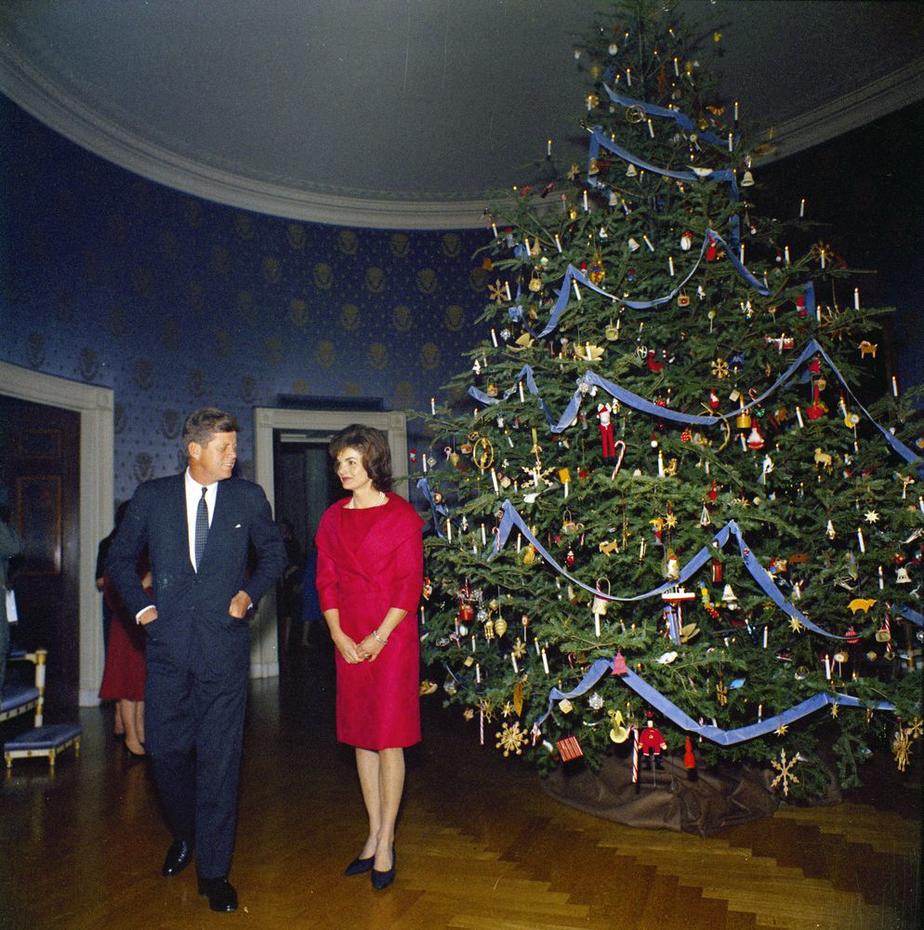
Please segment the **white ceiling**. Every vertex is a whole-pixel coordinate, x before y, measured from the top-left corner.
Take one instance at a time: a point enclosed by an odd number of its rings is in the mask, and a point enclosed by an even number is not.
[[[0,6],[0,91],[55,130],[112,161],[163,184],[233,205],[299,219],[375,227],[456,228],[480,224],[489,191],[529,179],[552,137],[555,154],[567,162],[584,158],[581,118],[587,79],[575,62],[573,45],[589,35],[599,3],[580,0],[188,0],[8,0]],[[680,0],[679,8],[713,46],[712,29],[721,29],[721,88],[759,132],[773,131],[777,157],[810,146],[924,97],[924,7],[918,2],[842,2],[838,0]]]

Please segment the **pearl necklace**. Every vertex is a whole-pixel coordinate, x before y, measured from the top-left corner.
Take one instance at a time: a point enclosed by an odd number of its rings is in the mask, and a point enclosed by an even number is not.
[[[356,507],[355,497],[351,499],[346,506],[346,509],[369,509],[387,504],[387,498],[384,492],[380,491],[378,499],[373,503],[365,507]]]

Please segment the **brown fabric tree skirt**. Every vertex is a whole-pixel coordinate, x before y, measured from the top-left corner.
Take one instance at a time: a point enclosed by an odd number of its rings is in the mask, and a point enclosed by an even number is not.
[[[681,758],[663,757],[663,770],[649,770],[646,760],[640,758],[639,789],[632,783],[630,759],[610,755],[597,772],[584,765],[565,764],[542,781],[544,790],[555,799],[593,815],[627,825],[652,829],[668,829],[708,836],[735,825],[772,815],[780,801],[769,789],[763,772],[744,767],[700,770],[695,781],[689,780]]]

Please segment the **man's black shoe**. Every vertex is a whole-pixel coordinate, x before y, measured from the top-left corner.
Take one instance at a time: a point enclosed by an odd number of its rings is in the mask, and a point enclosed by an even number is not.
[[[192,844],[186,840],[180,839],[175,839],[172,843],[167,852],[162,868],[162,875],[167,876],[173,876],[178,874],[185,869],[192,859]]]
[[[210,907],[213,911],[222,912],[234,912],[238,906],[237,894],[234,888],[226,878],[204,879],[199,877],[198,884],[199,895],[207,895]]]

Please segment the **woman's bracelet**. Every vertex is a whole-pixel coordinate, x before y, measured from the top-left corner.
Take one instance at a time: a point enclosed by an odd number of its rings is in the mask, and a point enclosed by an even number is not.
[[[382,639],[378,634],[378,630],[373,630],[370,634],[375,641],[383,646],[388,644],[388,638]]]

